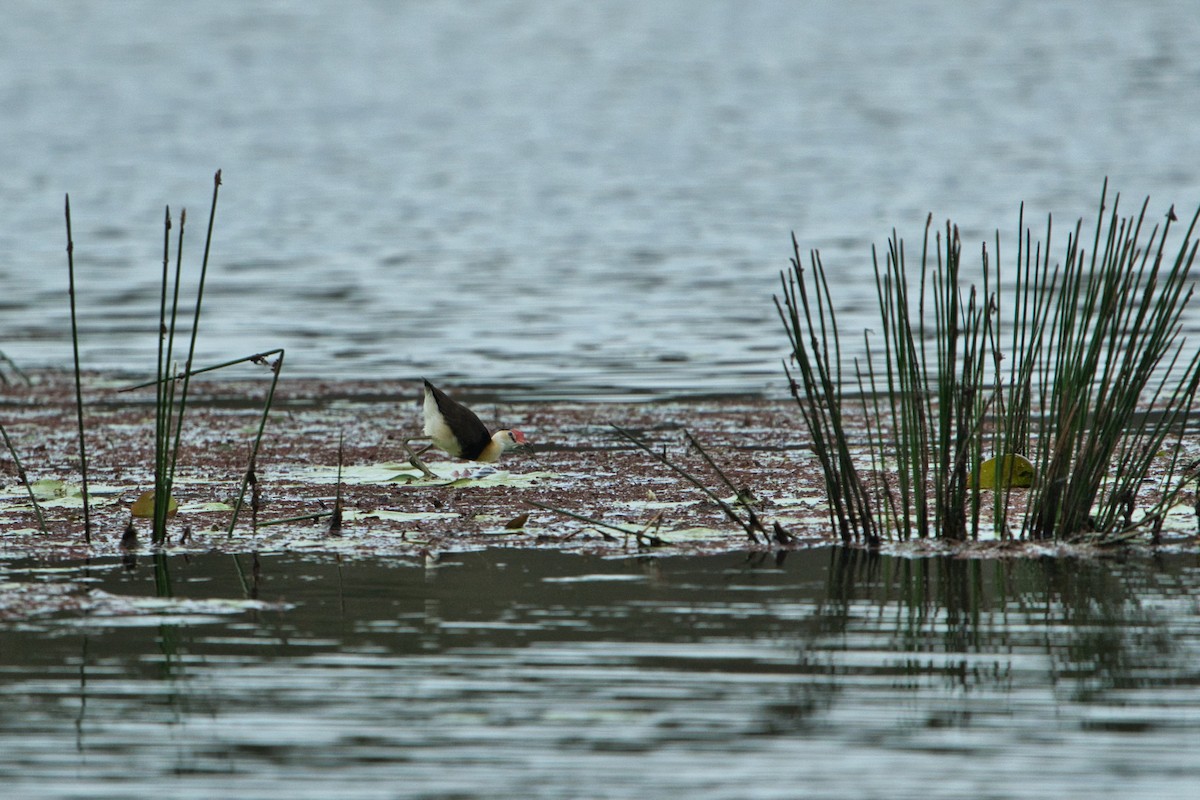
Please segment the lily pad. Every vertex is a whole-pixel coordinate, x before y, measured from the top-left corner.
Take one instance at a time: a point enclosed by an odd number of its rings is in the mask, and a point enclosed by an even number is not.
[[[53,499],[66,497],[68,494],[68,485],[64,481],[53,479],[41,479],[31,483],[30,488],[35,498],[40,501],[44,501]]]
[[[557,477],[555,473],[542,471],[519,473],[511,473],[505,470],[492,470],[485,473],[475,473],[469,476],[452,480],[448,485],[456,487],[479,486],[508,486],[513,487],[528,486],[536,483],[540,480]]]
[[[179,509],[185,513],[222,512],[232,512],[233,506],[228,503],[219,501],[208,501],[204,502],[192,502],[186,503]]]
[[[976,488],[983,489],[1010,488],[1026,488],[1033,485],[1036,472],[1031,462],[1024,456],[1017,454],[1008,454],[1001,457],[990,458],[981,463],[976,478]]]
[[[628,509],[651,511],[665,509],[674,509],[697,505],[701,501],[697,500],[671,501],[645,500],[628,500],[616,504]]]
[[[289,469],[290,476],[309,482],[335,484],[340,480],[343,485],[376,484],[391,482],[406,482],[420,477],[420,473],[410,466],[394,463],[384,463],[371,465],[348,465],[340,468],[336,465],[322,465]]]
[[[139,518],[152,518],[155,514],[155,492],[151,490],[142,493],[133,504],[131,510],[132,516]],[[175,498],[172,496],[168,498],[167,516],[174,516],[178,511],[179,505]]]
[[[374,518],[384,520],[404,522],[430,520],[448,519],[457,518],[460,514],[452,512],[407,512],[383,509],[376,509],[368,511],[352,508],[345,508],[343,512],[343,522],[358,521]]]
[[[43,479],[33,482],[30,486],[39,505],[44,508],[82,508],[82,484],[52,479]],[[32,510],[29,500],[29,495],[24,486],[16,485],[0,494],[0,511],[27,511]],[[90,506],[104,505],[116,502],[122,490],[120,487],[102,484],[90,484],[88,491]]]

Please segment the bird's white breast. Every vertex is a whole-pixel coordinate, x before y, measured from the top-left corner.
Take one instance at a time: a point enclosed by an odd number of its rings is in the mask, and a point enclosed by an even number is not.
[[[454,456],[458,456],[461,449],[455,436],[445,421],[432,392],[425,391],[423,410],[425,435],[430,437],[434,445]]]

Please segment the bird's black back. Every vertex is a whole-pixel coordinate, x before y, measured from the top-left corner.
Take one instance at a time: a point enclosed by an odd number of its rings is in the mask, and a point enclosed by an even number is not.
[[[433,395],[446,424],[454,434],[461,448],[460,458],[475,460],[491,441],[491,434],[486,426],[475,413],[465,406],[453,400],[425,379],[425,386]]]

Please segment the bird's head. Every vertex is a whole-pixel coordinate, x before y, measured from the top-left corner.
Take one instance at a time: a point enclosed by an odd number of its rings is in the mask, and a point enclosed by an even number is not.
[[[525,448],[529,446],[526,437],[520,430],[514,429],[506,429],[497,432],[492,438],[499,443],[502,450],[506,450],[520,448]]]

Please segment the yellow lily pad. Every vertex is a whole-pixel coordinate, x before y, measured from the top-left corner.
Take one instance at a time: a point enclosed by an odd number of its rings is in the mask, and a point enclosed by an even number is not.
[[[134,503],[131,509],[132,516],[139,518],[152,518],[155,513],[155,492],[153,490],[142,493]],[[178,503],[172,495],[168,500],[167,516],[174,516],[178,511]]]
[[[1032,486],[1035,478],[1035,470],[1031,462],[1024,456],[1017,454],[1008,454],[1001,457],[992,457],[981,463],[976,478],[976,488],[983,489],[1010,488],[1023,488]]]

